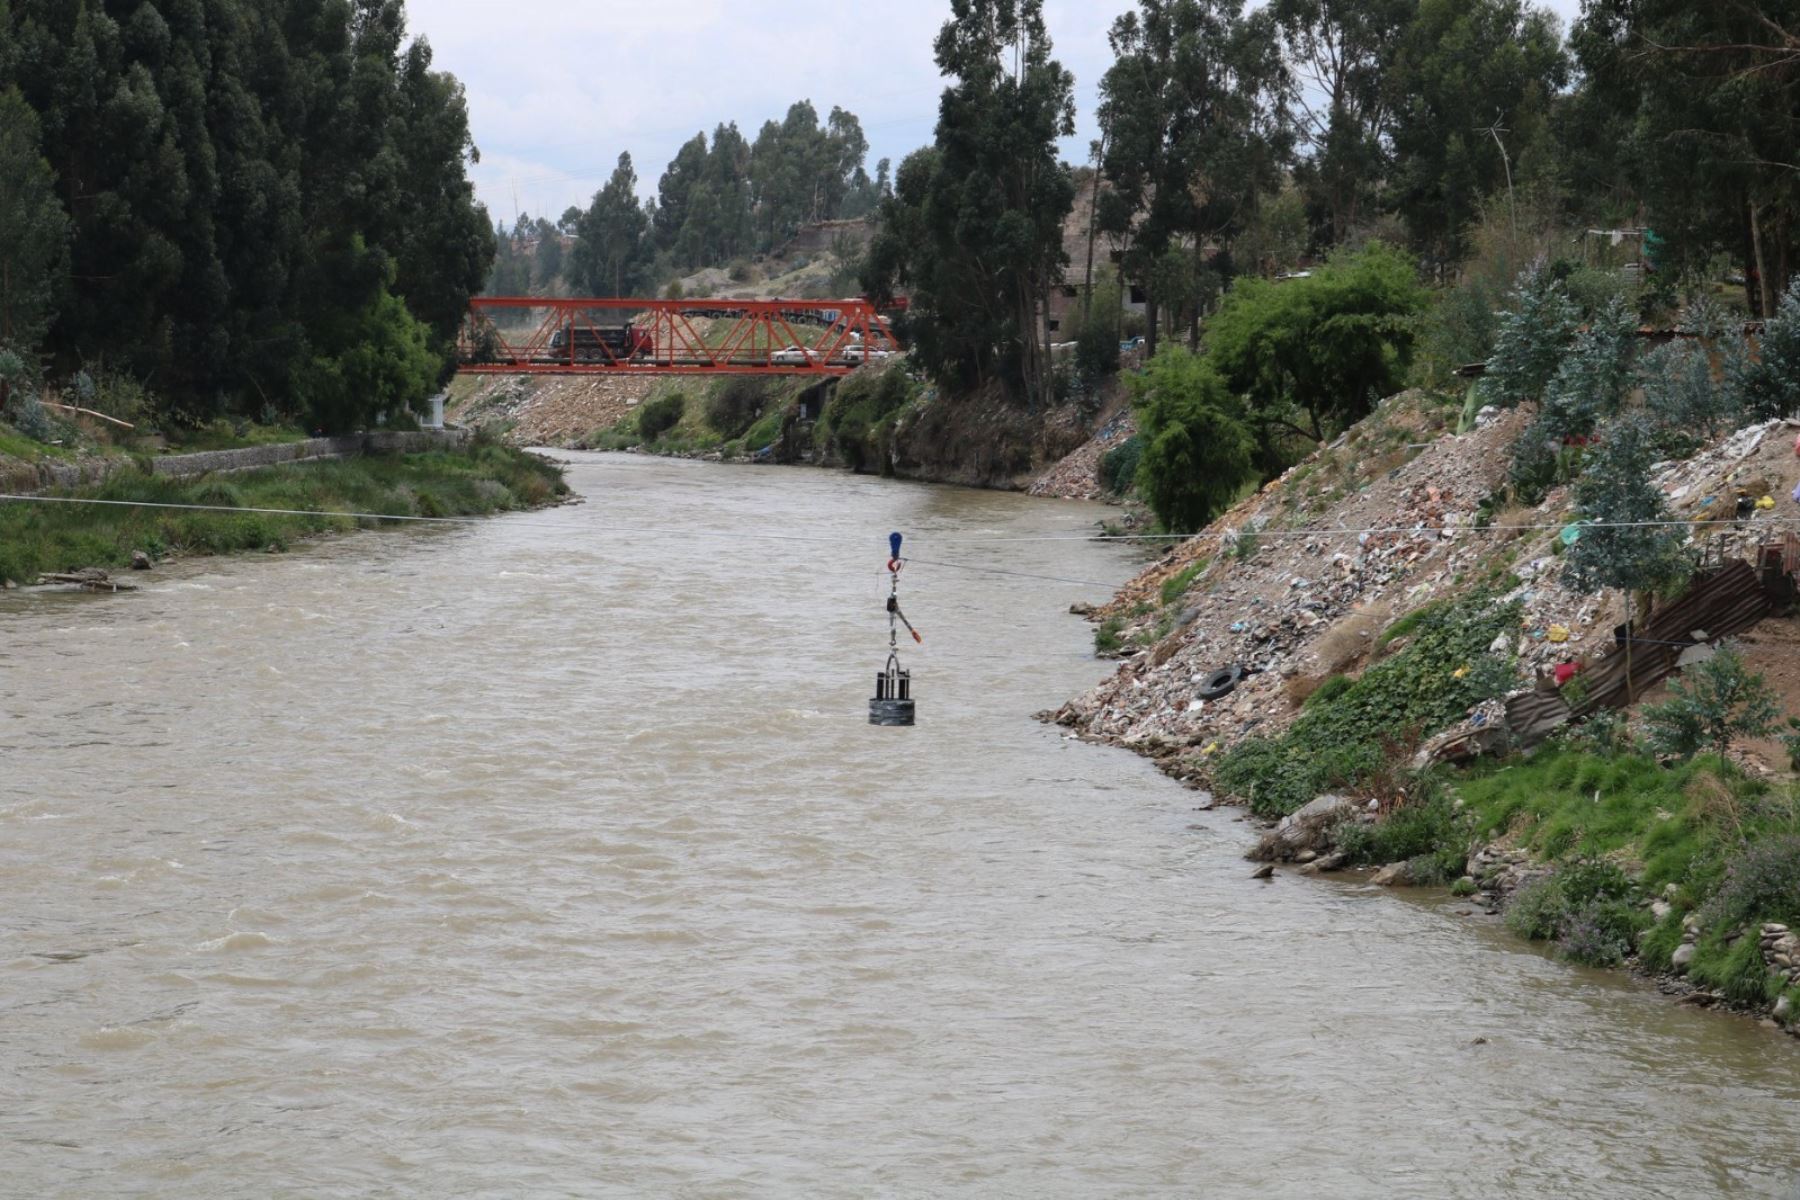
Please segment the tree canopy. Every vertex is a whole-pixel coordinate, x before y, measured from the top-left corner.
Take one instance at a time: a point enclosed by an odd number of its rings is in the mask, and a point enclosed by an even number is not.
[[[1339,256],[1307,277],[1275,282],[1245,276],[1236,282],[1208,326],[1207,359],[1231,390],[1244,398],[1269,470],[1282,464],[1275,445],[1291,434],[1317,441],[1367,414],[1376,402],[1403,386],[1416,336],[1416,319],[1428,300],[1410,259],[1398,250],[1374,242],[1359,252]]]
[[[1056,157],[1056,139],[1073,134],[1073,77],[1053,58],[1039,0],[952,0],[952,15],[935,42],[936,62],[951,82],[942,95],[934,144],[902,162],[894,197],[882,204],[880,231],[871,249],[863,283],[872,294],[886,295],[903,286],[911,292],[916,354],[939,381],[966,387],[995,376],[1033,404],[1048,403],[1052,382],[1043,316],[1048,290],[1067,261],[1062,242],[1063,221],[1073,205],[1073,184]]]
[[[310,417],[340,427],[418,402],[448,367],[450,338],[494,255],[493,234],[466,177],[475,154],[460,84],[432,67],[429,45],[406,41],[403,0],[144,0],[136,5],[17,0],[0,8],[1,88],[16,89],[6,104],[7,177],[34,123],[68,233],[68,268],[51,260],[52,291],[63,298],[40,332],[53,369],[125,373],[154,389],[174,411],[194,417],[266,410],[307,411],[362,348],[424,345],[432,367],[421,372],[409,350],[405,388],[380,387],[350,406],[318,403]],[[22,228],[56,229],[33,168],[25,171],[26,226],[5,214],[0,243]],[[12,337],[38,333],[21,322]]]

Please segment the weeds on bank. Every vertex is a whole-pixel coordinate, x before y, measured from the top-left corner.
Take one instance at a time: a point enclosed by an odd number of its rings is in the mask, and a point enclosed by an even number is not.
[[[1359,861],[1375,862],[1434,855],[1446,866],[1476,844],[1504,837],[1549,867],[1547,874],[1517,889],[1504,914],[1509,928],[1524,938],[1553,942],[1564,957],[1593,966],[1615,966],[1634,956],[1649,969],[1668,970],[1690,919],[1700,931],[1687,975],[1738,1005],[1761,1005],[1779,998],[1786,982],[1764,966],[1757,935],[1763,922],[1800,926],[1800,799],[1793,786],[1750,777],[1715,755],[1666,765],[1613,730],[1594,736],[1579,729],[1531,756],[1485,766],[1463,774],[1454,786],[1459,805],[1445,806],[1435,797],[1371,827],[1346,829],[1339,841]],[[1669,914],[1658,922],[1647,909],[1652,897],[1670,899]]]
[[[1377,777],[1407,746],[1460,720],[1472,706],[1505,692],[1511,681],[1511,661],[1487,650],[1498,634],[1516,627],[1519,607],[1476,594],[1458,603],[1422,613],[1409,643],[1397,653],[1367,669],[1359,679],[1316,692],[1292,726],[1277,738],[1250,738],[1226,754],[1212,771],[1215,788],[1246,800],[1259,816],[1284,816],[1331,788],[1358,785]]]
[[[30,584],[42,573],[128,565],[135,550],[160,558],[172,554],[219,554],[253,550],[281,550],[304,536],[379,523],[335,514],[354,512],[393,516],[470,516],[539,506],[568,491],[558,468],[531,455],[494,444],[479,444],[465,451],[386,456],[297,464],[196,480],[175,480],[124,471],[97,487],[60,494],[115,501],[197,505],[223,509],[303,509],[304,515],[19,503],[0,506],[0,580]]]

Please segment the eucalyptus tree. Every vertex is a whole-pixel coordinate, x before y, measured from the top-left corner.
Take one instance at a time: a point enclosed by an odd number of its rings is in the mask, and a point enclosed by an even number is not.
[[[1653,228],[1663,237],[1671,269],[1699,268],[1721,250],[1743,264],[1747,303],[1753,316],[1773,316],[1786,283],[1800,271],[1795,250],[1800,234],[1800,166],[1793,153],[1800,131],[1800,14],[1792,0],[1751,0],[1698,4],[1675,0],[1587,0],[1572,40],[1595,96],[1608,105],[1613,124],[1629,144],[1628,166]]]
[[[1313,208],[1326,216],[1329,240],[1338,243],[1376,206],[1379,187],[1391,163],[1388,139],[1395,97],[1387,78],[1404,31],[1417,12],[1419,0],[1273,0],[1269,7],[1279,25],[1291,76],[1291,98],[1298,133],[1308,153],[1296,171]]]
[[[1278,47],[1274,17],[1267,9],[1245,17],[1241,0],[1139,0],[1138,8],[1117,18],[1108,36],[1115,59],[1100,83],[1101,171],[1110,187],[1098,197],[1098,225],[1126,244],[1121,264],[1128,278],[1145,292],[1148,349],[1155,353],[1164,301],[1171,290],[1184,292],[1191,304],[1209,247],[1226,242],[1242,230],[1260,198],[1279,190],[1281,165],[1290,141],[1283,100],[1287,78]]]
[[[1417,14],[1398,39],[1392,63],[1383,74],[1391,99],[1393,167],[1386,198],[1405,221],[1414,244],[1444,274],[1466,256],[1469,230],[1486,198],[1497,193],[1512,197],[1521,160],[1547,143],[1552,100],[1568,81],[1569,69],[1556,19],[1551,13],[1520,0],[1419,0]]]
[[[1049,290],[1066,264],[1062,225],[1073,205],[1074,185],[1057,156],[1057,140],[1074,133],[1073,77],[1054,59],[1039,0],[952,0],[952,15],[934,42],[936,63],[952,81],[943,94],[933,144],[900,164],[893,198],[882,205],[880,227],[865,268],[864,285],[877,296],[904,285],[910,292],[916,354],[940,383],[970,388],[995,375],[1032,406],[1049,404],[1053,390],[1044,323]]]

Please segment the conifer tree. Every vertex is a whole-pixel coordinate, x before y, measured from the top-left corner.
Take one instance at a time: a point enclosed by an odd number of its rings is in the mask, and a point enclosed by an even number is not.
[[[55,176],[40,153],[37,116],[16,90],[0,91],[0,348],[9,348],[26,360],[35,355],[54,315],[56,296],[65,284],[68,255],[68,220],[55,193]]]

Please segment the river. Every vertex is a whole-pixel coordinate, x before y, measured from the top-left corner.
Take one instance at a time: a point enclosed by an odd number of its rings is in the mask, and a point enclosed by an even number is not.
[[[1194,812],[1194,797],[1127,752],[1075,742],[1029,718],[1100,679],[1089,627],[1065,610],[1106,590],[1027,574],[1118,584],[1133,571],[1132,551],[1106,544],[975,541],[1086,529],[1100,508],[811,472],[575,454],[570,479],[586,504],[441,530],[360,533],[275,556],[175,564],[131,596],[0,595],[0,1194],[15,1196],[1601,1197],[1800,1196],[1800,1045],[1752,1022],[1678,1007],[1638,981],[1557,963],[1438,900],[1286,875],[1255,883],[1241,854],[1252,832],[1232,811]],[[866,702],[887,646],[882,563],[889,528],[913,532],[917,555],[1019,573],[909,567],[901,600],[927,641],[914,652],[919,726],[869,728]]]

